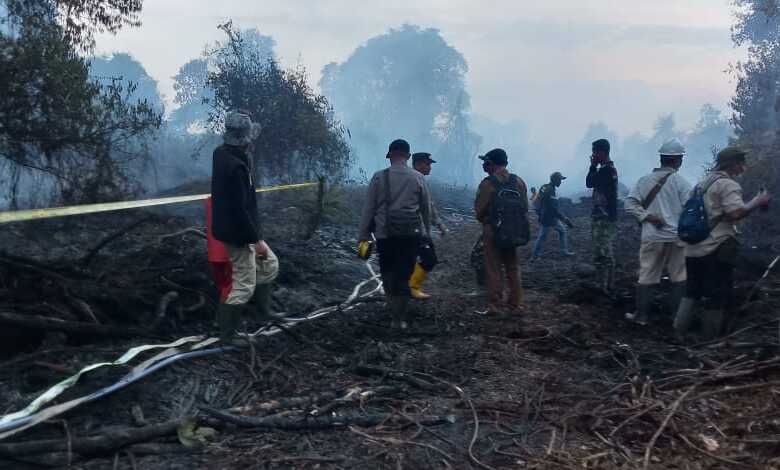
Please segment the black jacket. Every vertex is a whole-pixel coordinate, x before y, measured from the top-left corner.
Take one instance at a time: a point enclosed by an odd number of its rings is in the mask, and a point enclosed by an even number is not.
[[[251,175],[251,171],[247,154],[238,147],[224,144],[216,148],[213,154],[212,181],[212,233],[217,240],[235,245],[253,244],[262,239],[260,231],[259,221],[255,190]]]
[[[586,187],[593,189],[593,202],[592,219],[605,219],[611,221],[617,221],[617,203],[618,175],[613,162],[609,163],[598,168],[595,166],[591,166],[586,179]]]
[[[564,217],[559,210],[559,203],[556,188],[551,182],[542,186],[539,191],[539,195],[541,208],[540,213],[540,224],[543,226],[555,226],[559,219],[563,221]]]

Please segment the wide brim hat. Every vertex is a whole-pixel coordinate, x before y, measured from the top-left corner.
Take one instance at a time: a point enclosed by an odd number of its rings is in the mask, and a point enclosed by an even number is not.
[[[744,162],[746,161],[746,156],[748,152],[736,146],[729,146],[718,152],[716,159],[717,168],[722,168],[727,167],[735,163]]]
[[[253,123],[247,114],[236,112],[229,112],[225,118],[225,131],[223,135],[224,142],[229,145],[244,146],[251,144],[259,135],[261,131],[261,127],[259,123]]]

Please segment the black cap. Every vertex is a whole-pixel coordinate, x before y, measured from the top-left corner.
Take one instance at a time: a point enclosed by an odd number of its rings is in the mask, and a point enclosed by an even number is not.
[[[403,152],[408,154],[410,151],[410,146],[408,142],[402,139],[396,139],[390,143],[388,153],[388,158],[392,152]]]
[[[497,165],[503,166],[507,165],[508,161],[508,157],[506,153],[502,148],[496,148],[491,150],[484,155],[477,158],[487,162],[490,162]]]
[[[436,161],[431,158],[431,154],[426,152],[419,152],[412,154],[412,159],[413,163],[415,163],[423,161],[423,162],[436,163]]]
[[[567,179],[565,176],[563,176],[561,172],[556,171],[550,175],[550,180],[562,180],[560,181]]]
[[[606,139],[598,139],[592,143],[592,151],[604,151],[607,153],[611,152],[610,151],[610,144],[608,140]]]

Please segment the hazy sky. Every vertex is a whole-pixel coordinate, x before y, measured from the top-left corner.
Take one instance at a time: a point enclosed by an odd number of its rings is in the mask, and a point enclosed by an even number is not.
[[[725,69],[744,54],[731,46],[729,0],[595,0],[503,1],[425,0],[385,2],[366,0],[146,0],[141,18],[142,27],[120,31],[119,35],[99,37],[98,52],[127,51],[140,60],[168,98],[173,97],[172,78],[180,65],[202,53],[204,45],[222,37],[215,25],[231,17],[240,27],[255,27],[274,38],[283,63],[292,64],[299,60],[306,65],[315,84],[325,63],[345,60],[360,43],[406,22],[440,29],[444,38],[464,55],[469,65],[468,84],[474,112],[500,121],[523,120],[531,136],[545,151],[569,155],[590,121],[602,120],[624,135],[637,131],[649,132],[657,115],[674,111],[680,125],[692,125],[702,104],[709,101],[725,111],[734,85]]]

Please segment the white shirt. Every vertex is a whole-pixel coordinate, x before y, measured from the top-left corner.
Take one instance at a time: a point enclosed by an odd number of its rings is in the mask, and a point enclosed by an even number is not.
[[[659,242],[678,242],[677,224],[684,205],[690,195],[692,188],[689,182],[675,170],[668,168],[655,168],[653,172],[640,178],[624,202],[626,211],[638,219],[642,224],[642,241]],[[663,186],[647,209],[642,208],[642,202],[649,194],[658,182],[668,174],[670,175]],[[659,228],[645,220],[650,213],[660,217],[665,221],[665,225]]]

